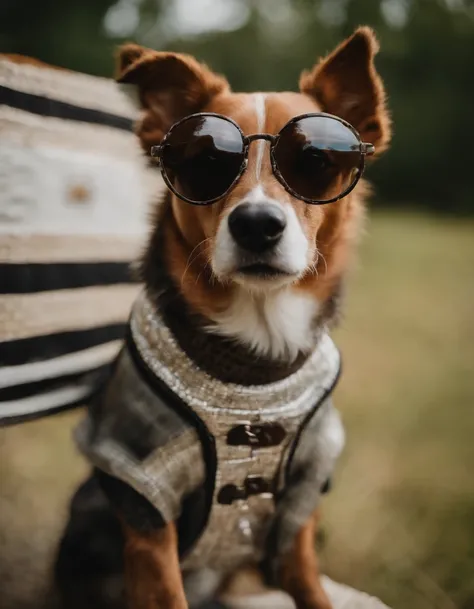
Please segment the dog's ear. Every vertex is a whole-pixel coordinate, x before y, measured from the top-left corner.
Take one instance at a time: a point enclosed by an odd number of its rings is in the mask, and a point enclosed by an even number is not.
[[[373,143],[377,152],[383,151],[389,143],[391,134],[389,115],[386,106],[386,96],[382,81],[375,68],[374,58],[380,46],[373,31],[367,27],[361,27],[330,54],[318,62],[312,70],[303,72],[300,78],[300,91],[316,99],[323,111],[339,116],[346,120],[357,129],[363,141]]]
[[[202,110],[213,97],[229,89],[228,82],[189,55],[167,52],[159,52],[130,43],[119,48],[116,80],[120,83],[136,86],[140,104],[145,112],[143,119],[138,126],[138,134],[146,151],[151,145],[159,143],[166,132],[173,123],[187,115]]]

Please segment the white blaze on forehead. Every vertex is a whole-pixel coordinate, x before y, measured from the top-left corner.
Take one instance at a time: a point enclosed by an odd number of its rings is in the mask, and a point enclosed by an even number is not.
[[[266,114],[265,103],[266,95],[262,93],[257,93],[259,94],[255,94],[255,101],[257,120],[257,133],[263,133],[264,131],[266,119]],[[257,146],[256,173],[256,177],[258,181],[260,179],[261,169],[263,159],[263,155],[265,147],[265,140],[257,140],[256,144]]]
[[[261,184],[259,184],[245,195],[244,199],[246,203],[260,203],[267,198],[265,194],[264,190]]]

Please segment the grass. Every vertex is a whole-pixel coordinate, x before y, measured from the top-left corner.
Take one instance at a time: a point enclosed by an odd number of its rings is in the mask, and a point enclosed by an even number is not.
[[[474,298],[474,222],[446,220],[419,215],[378,213],[370,221],[348,292],[345,318],[335,334],[346,366],[334,399],[343,414],[348,434],[347,446],[336,475],[334,489],[325,502],[323,565],[330,576],[379,596],[394,609],[467,609],[474,606],[474,441],[474,325],[472,313]],[[71,413],[1,431],[0,541],[2,557],[0,579],[15,609],[40,586],[66,515],[68,497],[87,470],[70,443],[70,430],[79,414]]]
[[[474,326],[473,315],[474,289],[474,223],[439,219],[418,215],[383,214],[373,217],[361,249],[360,261],[348,291],[347,316],[335,335],[345,360],[345,370],[335,398],[348,428],[347,448],[339,468],[335,488],[325,507],[327,540],[324,556],[327,570],[333,577],[378,595],[396,609],[465,609],[474,606],[474,488],[472,471],[474,460]]]

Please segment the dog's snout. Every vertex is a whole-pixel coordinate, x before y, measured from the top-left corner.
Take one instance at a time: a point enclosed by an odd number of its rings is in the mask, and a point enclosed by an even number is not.
[[[278,206],[274,204],[248,203],[242,203],[235,208],[229,216],[228,223],[230,232],[236,243],[241,247],[252,252],[260,253],[276,245],[282,236],[286,226],[286,218],[283,210]]]

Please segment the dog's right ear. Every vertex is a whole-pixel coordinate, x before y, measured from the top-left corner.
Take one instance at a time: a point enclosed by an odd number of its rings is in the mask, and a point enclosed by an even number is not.
[[[130,43],[124,45],[119,49],[117,67],[117,82],[136,86],[140,103],[145,112],[143,119],[138,128],[138,134],[145,150],[149,150],[151,146],[159,143],[166,132],[173,123],[189,114],[200,111],[207,106],[213,97],[230,89],[225,78],[212,72],[209,68],[188,55],[168,52],[159,52]]]

